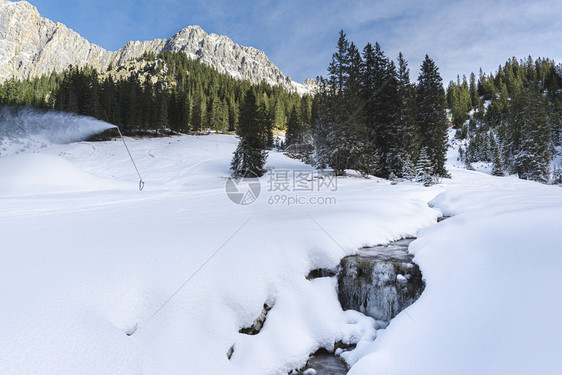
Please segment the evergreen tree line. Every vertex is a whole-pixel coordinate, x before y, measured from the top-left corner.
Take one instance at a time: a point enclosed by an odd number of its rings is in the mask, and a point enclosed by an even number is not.
[[[426,55],[421,67],[417,85],[410,82],[408,65],[403,55],[399,54],[397,63],[386,57],[379,44],[366,44],[361,54],[353,42],[349,42],[342,30],[328,69],[328,78],[318,77],[322,90],[314,97],[314,125],[312,132],[316,153],[316,162],[319,167],[330,167],[342,175],[346,169],[354,169],[366,175],[370,174],[388,178],[419,179],[430,185],[433,176],[446,176],[445,159],[447,144],[447,122],[445,108],[446,99],[440,75],[434,61]]]
[[[263,175],[265,171],[264,167],[268,154],[266,150],[272,146],[273,136],[271,131],[272,117],[267,109],[266,101],[260,99],[254,90],[249,90],[243,101],[240,110],[240,123],[237,133],[240,138],[231,163],[231,168],[235,176],[244,177],[259,177]]]
[[[154,83],[148,78],[143,83],[135,73],[124,79],[114,79],[110,74],[103,74],[91,68],[70,67],[65,71],[22,81],[11,79],[0,85],[0,104],[22,105],[53,109],[91,116],[119,126],[125,134],[199,131],[209,129],[223,132],[234,131],[238,128],[241,105],[247,93],[252,90],[265,107],[269,120],[268,125],[272,129],[285,130],[291,118],[301,126],[308,127],[311,121],[312,97],[290,93],[278,86],[272,87],[267,84],[254,85],[247,81],[238,80],[190,58],[182,53],[163,52],[157,56],[146,54],[138,60],[158,61],[158,70],[167,72],[163,80]],[[266,145],[271,148],[273,141],[271,136]],[[293,113],[299,114],[297,119]]]
[[[562,67],[547,59],[532,60],[530,56],[524,61],[513,58],[498,68],[497,73],[486,75],[480,70],[478,80],[473,72],[468,83],[465,77],[449,84],[447,91],[447,101],[453,115],[458,138],[467,139],[468,144],[461,154],[467,165],[479,161],[492,162],[494,166],[493,173],[497,175],[510,174],[518,174],[520,178],[545,182],[561,182],[559,169],[551,167],[551,161],[562,145]]]

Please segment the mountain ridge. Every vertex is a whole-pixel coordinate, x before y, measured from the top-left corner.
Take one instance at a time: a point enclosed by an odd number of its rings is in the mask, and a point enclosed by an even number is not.
[[[227,36],[207,33],[199,26],[188,26],[167,39],[155,39],[147,41],[129,41],[117,51],[110,51],[90,42],[75,31],[61,23],[52,21],[40,15],[36,7],[25,1],[14,2],[6,0],[0,0],[0,82],[11,78],[24,79],[51,73],[53,70],[59,72],[65,69],[70,65],[83,67],[89,65],[102,72],[110,65],[121,65],[127,61],[141,56],[146,52],[157,54],[163,51],[182,52],[191,58],[213,67],[218,71],[256,84],[263,82],[273,85],[280,85],[287,90],[303,94],[314,92],[314,81],[308,80],[303,84],[292,81],[289,77],[284,75],[274,63],[270,61],[264,52],[253,47],[242,46],[234,42]]]

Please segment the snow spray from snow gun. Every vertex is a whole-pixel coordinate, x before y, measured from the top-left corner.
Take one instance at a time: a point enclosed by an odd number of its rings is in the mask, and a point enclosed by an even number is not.
[[[129,155],[133,165],[139,177],[139,191],[142,191],[144,187],[144,182],[137,167],[135,162],[129,149],[127,145],[120,129],[118,126],[115,126],[117,129],[125,147]]]
[[[114,127],[112,124],[87,116],[80,115],[52,110],[46,110],[29,107],[0,106],[0,141],[7,143],[27,144],[29,151],[33,151],[35,144],[67,144],[84,140],[107,129]]]
[[[9,155],[14,153],[38,151],[50,144],[66,144],[81,141],[108,129],[116,127],[139,177],[139,190],[143,191],[144,183],[119,127],[91,117],[52,110],[45,110],[29,107],[7,106],[0,106],[0,156]]]

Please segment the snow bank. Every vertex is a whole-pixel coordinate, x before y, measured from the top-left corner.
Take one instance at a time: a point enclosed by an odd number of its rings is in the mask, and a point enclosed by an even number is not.
[[[351,369],[350,374],[443,374],[447,373],[464,374],[560,374],[562,325],[560,314],[562,307],[562,279],[559,272],[562,262],[559,234],[562,214],[562,189],[509,178],[493,178],[473,172],[454,170],[453,181],[445,192],[436,197],[431,204],[453,217],[420,233],[419,238],[410,245],[428,285],[420,299],[393,320],[385,332],[373,344],[372,353],[364,357]],[[464,185],[456,184],[454,180],[464,181]]]
[[[233,136],[213,135],[134,140],[128,143],[146,182],[145,190],[102,190],[85,194],[38,194],[30,198],[0,196],[0,223],[2,242],[0,253],[0,297],[5,308],[0,309],[0,373],[165,374],[282,374],[304,365],[310,353],[323,346],[331,349],[335,341],[356,342],[363,339],[362,348],[375,336],[374,321],[344,313],[339,305],[333,279],[306,280],[309,271],[319,267],[335,267],[341,258],[362,246],[384,243],[415,232],[434,223],[439,213],[425,203],[441,189],[405,184],[391,186],[388,182],[350,178],[338,180],[337,191],[322,193],[337,199],[334,205],[306,204],[289,206],[269,203],[268,179],[264,176],[262,196],[250,206],[233,205],[224,192],[225,179],[229,174],[229,161],[238,141]],[[5,178],[19,189],[45,183],[48,176],[32,179],[29,172],[49,171],[51,187],[57,182],[73,191],[92,182],[89,178],[136,182],[137,178],[121,142],[88,143],[48,146],[45,151],[60,156],[30,155],[4,159],[13,176],[26,160],[33,162],[22,179]],[[311,170],[308,166],[273,151],[268,162],[269,168]],[[265,302],[273,306],[260,333],[252,337],[238,332],[258,318]],[[232,346],[234,351],[230,360],[226,356]],[[168,301],[189,278],[187,284]],[[297,193],[308,198],[310,193]]]
[[[332,349],[333,342],[358,343],[356,351],[341,354],[353,365],[351,374],[436,373],[553,373],[560,350],[561,325],[557,317],[561,308],[560,245],[556,238],[562,213],[561,190],[511,178],[499,178],[450,167],[454,178],[430,189],[404,182],[394,186],[381,179],[340,178],[336,191],[297,194],[308,199],[312,195],[335,198],[334,204],[272,204],[270,198],[281,192],[269,190],[269,176],[262,178],[262,195],[250,206],[237,206],[227,198],[224,188],[237,138],[225,135],[127,140],[147,186],[141,194],[136,190],[137,175],[120,141],[46,146],[41,155],[22,155],[0,159],[0,300],[0,374],[73,374],[285,374],[304,365],[310,353],[321,347]],[[414,234],[425,227],[411,246],[428,284],[420,300],[397,316],[385,330],[375,330],[375,321],[339,308],[333,278],[305,279],[311,269],[336,267],[342,257],[362,246],[376,245]],[[272,151],[267,168],[310,171],[308,166]],[[273,306],[260,333],[252,336],[239,333],[261,314],[264,303]],[[456,216],[432,227],[441,212]],[[104,189],[129,180],[128,188]],[[101,184],[95,191],[75,193]],[[20,196],[25,189],[33,195]]]
[[[104,181],[84,172],[65,159],[57,156],[45,154],[21,154],[2,158],[0,160],[0,194],[5,195],[20,195],[39,194],[56,192],[85,191],[100,189],[103,185]]]

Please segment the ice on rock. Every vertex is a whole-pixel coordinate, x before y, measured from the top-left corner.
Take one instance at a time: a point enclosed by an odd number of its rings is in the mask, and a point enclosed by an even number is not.
[[[339,298],[343,308],[357,310],[375,319],[387,322],[418,299],[425,287],[419,267],[412,260],[413,256],[408,253],[408,245],[412,240],[404,240],[385,246],[377,246],[370,248],[362,249],[361,254],[357,256],[348,256],[342,260],[342,269],[338,278],[339,290]]]

